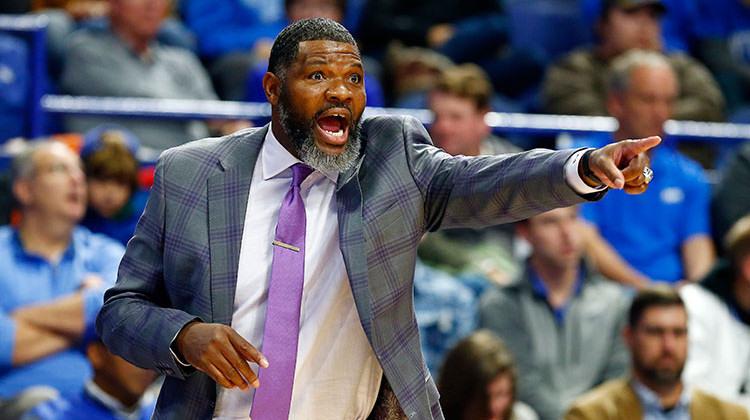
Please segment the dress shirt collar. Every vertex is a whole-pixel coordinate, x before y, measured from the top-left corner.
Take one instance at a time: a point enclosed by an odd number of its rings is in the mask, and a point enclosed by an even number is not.
[[[568,300],[558,307],[553,307],[549,300],[549,290],[547,286],[528,260],[527,267],[530,281],[534,293],[546,301],[553,313],[558,324],[563,324],[564,322],[566,313],[572,302],[581,292],[583,286],[585,271],[584,263],[581,263],[576,280],[573,286],[573,293],[569,296]]]
[[[115,415],[117,419],[135,420],[141,418],[141,413],[142,401],[140,401],[132,407],[126,407],[118,400],[108,394],[91,380],[85,384],[84,391],[85,395],[93,401]]]
[[[78,230],[81,227],[75,227],[71,233],[70,242],[65,251],[60,255],[58,259],[51,261],[39,255],[28,252],[23,245],[18,228],[13,228],[11,242],[11,246],[16,255],[20,258],[45,261],[54,266],[66,259],[71,260],[75,255],[77,242],[75,237],[79,235]]]
[[[672,415],[667,415],[659,397],[649,388],[635,378],[631,378],[631,384],[639,400],[644,414],[644,418],[659,418],[682,419],[689,419],[689,408],[691,397],[691,390],[689,386],[683,383],[683,390],[677,403],[673,408],[668,411]]]
[[[292,166],[297,163],[303,163],[283,147],[276,138],[273,133],[273,127],[269,126],[261,151],[261,160],[263,179],[267,180],[277,176]],[[339,175],[336,171],[315,171],[321,173],[335,184]]]

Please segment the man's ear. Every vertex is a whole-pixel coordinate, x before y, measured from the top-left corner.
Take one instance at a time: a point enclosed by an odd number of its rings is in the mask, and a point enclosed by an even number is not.
[[[739,263],[739,268],[742,276],[745,281],[750,281],[750,255],[746,255]]]
[[[268,71],[264,76],[262,81],[263,89],[268,101],[271,105],[276,106],[278,103],[280,95],[281,81],[278,76]]]
[[[107,350],[105,346],[99,342],[96,341],[89,343],[86,349],[86,355],[94,369],[101,369],[106,368],[107,358]]]
[[[17,201],[23,206],[28,205],[31,198],[31,193],[30,189],[29,180],[21,178],[14,181],[12,185],[13,194]]]
[[[520,221],[515,223],[514,222],[514,226],[515,234],[528,242],[529,240],[528,221]]]
[[[615,92],[609,92],[606,97],[606,106],[608,111],[610,115],[618,119],[621,114],[622,116],[622,102],[624,99],[621,93]]]

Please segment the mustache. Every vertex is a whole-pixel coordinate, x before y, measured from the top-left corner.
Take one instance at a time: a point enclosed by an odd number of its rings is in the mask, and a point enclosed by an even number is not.
[[[316,113],[312,119],[317,120],[322,114],[331,109],[338,108],[342,108],[346,109],[349,113],[351,117],[349,122],[354,119],[354,115],[352,110],[350,106],[344,103],[330,103],[323,108],[316,112]]]

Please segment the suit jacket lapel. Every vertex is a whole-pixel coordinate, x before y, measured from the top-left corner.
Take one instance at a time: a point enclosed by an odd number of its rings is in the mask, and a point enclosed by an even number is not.
[[[719,413],[716,412],[717,406],[711,403],[702,392],[693,391],[691,397],[689,408],[691,419],[707,419],[719,417]]]
[[[236,147],[229,147],[218,161],[222,171],[208,179],[207,185],[211,288],[212,316],[214,322],[230,325],[233,313],[240,249],[249,192],[252,176],[259,152],[268,129],[267,126],[249,134],[225,141],[236,141]]]
[[[618,403],[618,413],[620,414],[620,418],[624,420],[640,420],[642,417],[642,413],[637,395],[628,381],[622,381],[622,389],[617,393]]]
[[[339,175],[336,194],[339,231],[339,246],[342,253],[355,302],[362,326],[368,338],[372,344],[371,325],[370,300],[367,267],[362,210],[363,199],[358,175],[364,156],[362,152],[357,162],[351,169]]]

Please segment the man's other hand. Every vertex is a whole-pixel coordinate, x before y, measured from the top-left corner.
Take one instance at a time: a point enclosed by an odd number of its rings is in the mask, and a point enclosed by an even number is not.
[[[639,194],[646,191],[649,181],[644,174],[644,168],[649,167],[649,158],[646,152],[660,143],[662,138],[653,136],[644,139],[636,140],[625,140],[610,144],[594,151],[590,154],[588,163],[590,171],[607,187],[617,189],[624,189],[627,194]]]
[[[268,361],[254,346],[249,343],[230,327],[222,324],[194,322],[185,326],[176,337],[176,346],[182,357],[195,368],[204,372],[220,385],[229,389],[237,387],[243,390],[248,390],[250,385],[256,388],[259,386],[259,380],[246,361],[255,362],[262,367],[268,367]]]

